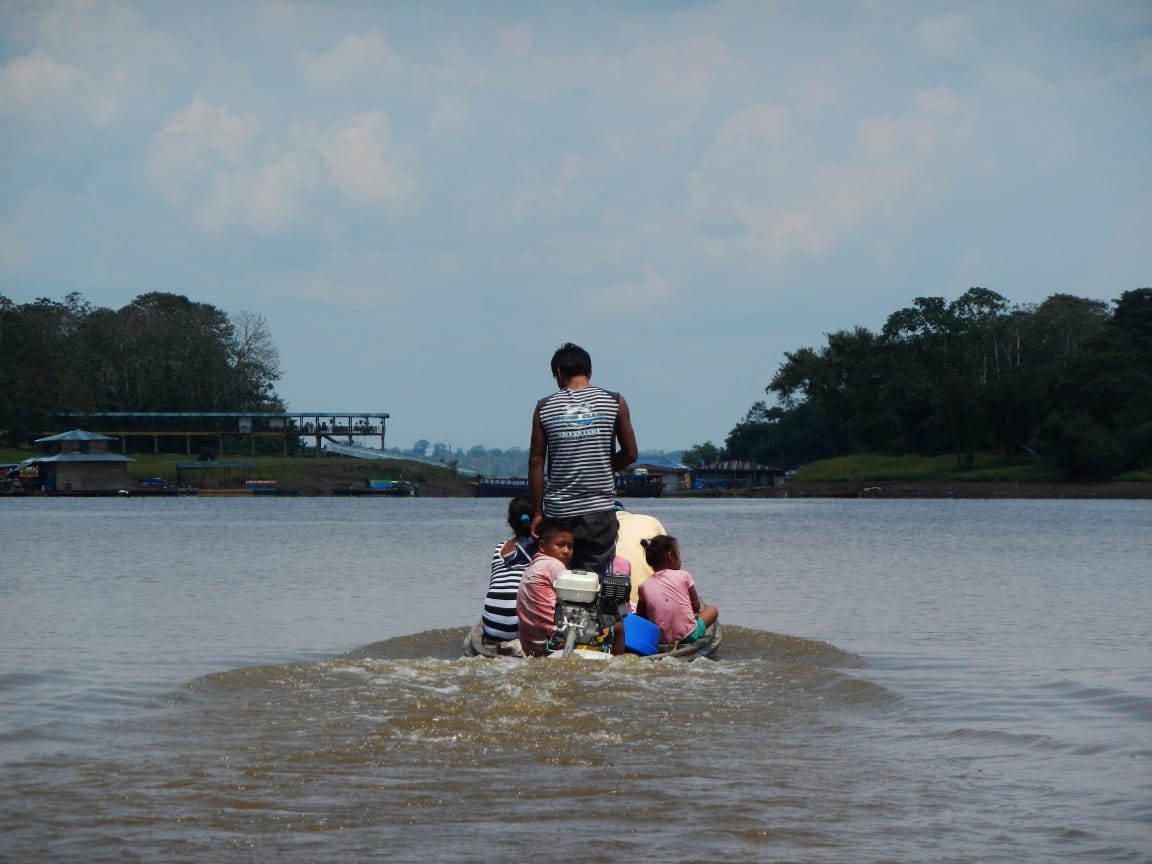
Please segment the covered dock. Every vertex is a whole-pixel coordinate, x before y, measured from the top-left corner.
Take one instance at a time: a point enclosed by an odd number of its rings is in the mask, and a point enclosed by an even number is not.
[[[313,455],[322,455],[321,442],[325,439],[344,440],[350,446],[359,442],[379,442],[379,449],[384,450],[388,412],[370,412],[100,412],[81,414],[61,415],[60,420],[77,424],[120,440],[121,452],[183,453],[190,456],[206,446],[213,448],[217,457],[230,448],[234,454],[257,455],[257,442],[262,439],[279,439],[283,456],[293,455],[298,448],[298,442],[307,441],[314,446]]]

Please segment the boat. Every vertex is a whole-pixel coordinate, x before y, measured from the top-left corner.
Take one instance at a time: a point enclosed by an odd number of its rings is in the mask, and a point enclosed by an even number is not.
[[[645,469],[639,469],[629,474],[617,472],[614,476],[615,497],[631,497],[654,498],[662,497],[665,483],[663,476],[656,474],[649,474]],[[509,498],[521,495],[527,495],[529,491],[529,482],[527,478],[510,476],[478,475],[472,483],[475,497],[500,497]]]
[[[333,489],[332,494],[336,496],[383,497],[414,497],[418,495],[418,485],[402,479],[385,481],[372,480],[366,481],[364,485]]]
[[[615,477],[615,487],[617,497],[661,498],[664,489],[664,477],[658,474],[649,474],[645,469],[638,469],[634,472],[629,474],[617,473]]]
[[[656,624],[627,610],[632,583],[629,575],[617,573],[598,574],[589,570],[576,569],[560,572],[552,583],[556,593],[555,624],[548,645],[550,657],[577,657],[603,660],[613,656],[607,651],[603,636],[622,624],[625,650],[639,656],[656,659],[671,658],[690,660],[714,654],[722,642],[722,631],[716,622],[707,628],[702,638],[690,643],[661,644],[658,639],[661,630]],[[472,627],[463,642],[465,656],[499,657],[504,656],[524,656],[519,641],[503,642],[485,637],[481,621]]]
[[[632,655],[652,660],[676,659],[686,661],[713,656],[721,646],[723,638],[721,625],[717,622],[707,628],[702,638],[692,643],[660,643],[658,652],[650,655]],[[465,656],[494,658],[505,657],[524,657],[517,642],[509,643],[491,639],[484,634],[482,623],[478,621],[464,637],[463,648]],[[575,655],[584,658],[608,659],[611,655],[600,651],[576,650]],[[548,655],[554,657],[560,656],[560,651]]]
[[[193,496],[197,494],[197,490],[193,487],[184,485],[178,485],[172,481],[165,478],[153,477],[140,480],[131,490],[121,490],[133,496],[158,496],[162,497],[179,496]]]
[[[299,489],[293,488],[280,487],[277,480],[271,480],[257,479],[259,480],[245,480],[244,487],[252,496],[295,496],[299,495]]]
[[[478,475],[472,483],[475,497],[494,497],[511,498],[528,494],[529,488],[529,482],[527,478],[508,476]]]

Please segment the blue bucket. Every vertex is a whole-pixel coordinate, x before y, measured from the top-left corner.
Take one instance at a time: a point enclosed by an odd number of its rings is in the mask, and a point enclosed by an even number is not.
[[[623,620],[625,639],[625,648],[634,653],[646,656],[658,653],[659,647],[660,627],[647,619],[635,614],[630,614],[625,616]]]

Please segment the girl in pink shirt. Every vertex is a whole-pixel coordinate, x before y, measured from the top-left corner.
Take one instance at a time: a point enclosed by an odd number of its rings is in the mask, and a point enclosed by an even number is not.
[[[637,614],[660,626],[662,643],[692,642],[704,635],[706,628],[718,620],[718,609],[714,606],[702,606],[691,573],[683,570],[678,543],[675,538],[662,534],[641,542],[645,548],[645,558],[655,573],[639,585]]]

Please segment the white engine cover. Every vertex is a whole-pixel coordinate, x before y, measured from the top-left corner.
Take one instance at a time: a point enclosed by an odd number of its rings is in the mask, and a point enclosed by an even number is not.
[[[599,576],[594,572],[579,570],[563,571],[557,578],[554,584],[558,600],[562,602],[585,604],[595,603],[599,590]]]

